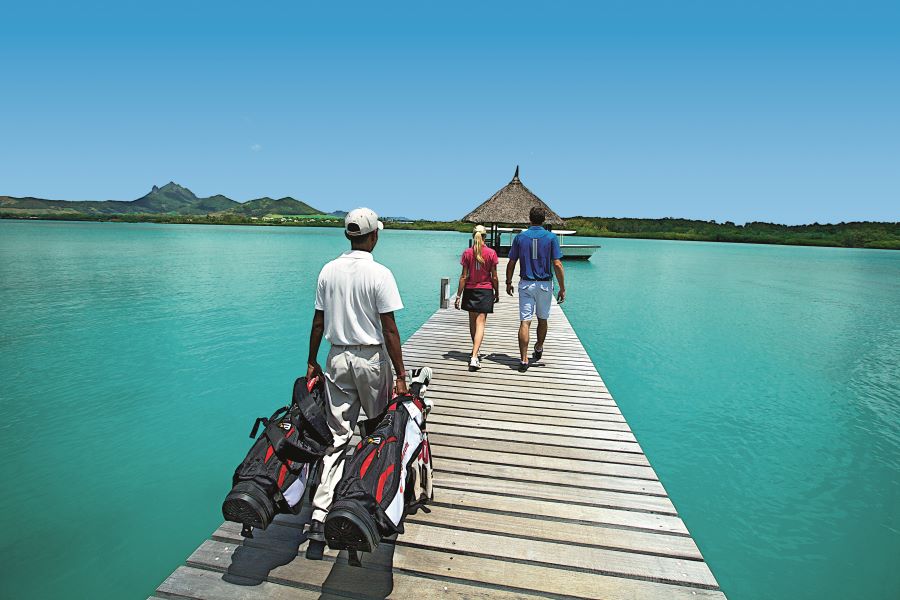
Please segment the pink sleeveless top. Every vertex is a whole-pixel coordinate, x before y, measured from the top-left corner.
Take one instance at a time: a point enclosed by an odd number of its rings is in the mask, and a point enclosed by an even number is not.
[[[482,250],[482,255],[484,259],[484,264],[477,261],[472,248],[467,248],[463,253],[461,259],[460,264],[468,268],[468,278],[465,285],[465,289],[492,289],[491,273],[493,269],[498,263],[498,258],[496,252],[485,245]]]

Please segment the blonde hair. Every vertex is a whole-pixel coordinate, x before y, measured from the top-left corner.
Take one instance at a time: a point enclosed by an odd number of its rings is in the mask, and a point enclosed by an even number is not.
[[[486,233],[486,228],[482,225],[478,225],[474,228],[473,235],[474,239],[473,248],[473,252],[477,261],[481,264],[485,264],[485,260],[483,256],[484,241],[484,237]]]

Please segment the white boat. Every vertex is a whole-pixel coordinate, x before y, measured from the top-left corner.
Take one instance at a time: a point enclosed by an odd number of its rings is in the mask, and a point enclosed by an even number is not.
[[[597,245],[579,244],[570,244],[565,242],[565,236],[577,234],[575,230],[553,230],[559,239],[561,249],[563,253],[563,260],[589,260],[591,257],[601,246]],[[497,251],[499,256],[507,257],[514,236],[526,228],[497,227],[488,231],[496,231],[498,235],[499,239],[496,243],[488,237],[487,244]]]

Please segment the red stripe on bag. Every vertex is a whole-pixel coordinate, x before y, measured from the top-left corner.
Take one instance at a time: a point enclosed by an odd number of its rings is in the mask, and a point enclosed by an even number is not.
[[[266,453],[264,460],[267,463],[269,459],[270,459],[274,452],[274,448],[270,445],[267,450]]]
[[[376,454],[375,451],[372,451],[365,460],[362,466],[361,465],[360,473],[359,477],[362,478],[364,476]]]
[[[280,488],[282,486],[287,473],[288,469],[286,465],[282,465],[279,474],[277,484]]]
[[[382,499],[384,489],[387,479],[391,474],[394,470],[395,466],[392,464],[387,467],[387,468],[381,475],[379,478],[377,491],[376,494],[376,501],[380,503]]]

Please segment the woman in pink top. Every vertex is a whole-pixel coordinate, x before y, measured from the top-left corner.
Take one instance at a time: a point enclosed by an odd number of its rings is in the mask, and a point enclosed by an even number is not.
[[[498,257],[495,251],[484,245],[485,227],[477,224],[473,233],[474,241],[472,247],[465,250],[461,258],[462,271],[455,301],[455,308],[469,311],[469,327],[473,345],[469,367],[470,372],[480,369],[479,351],[484,335],[487,314],[493,312],[493,304],[499,300],[499,292],[497,272]]]

